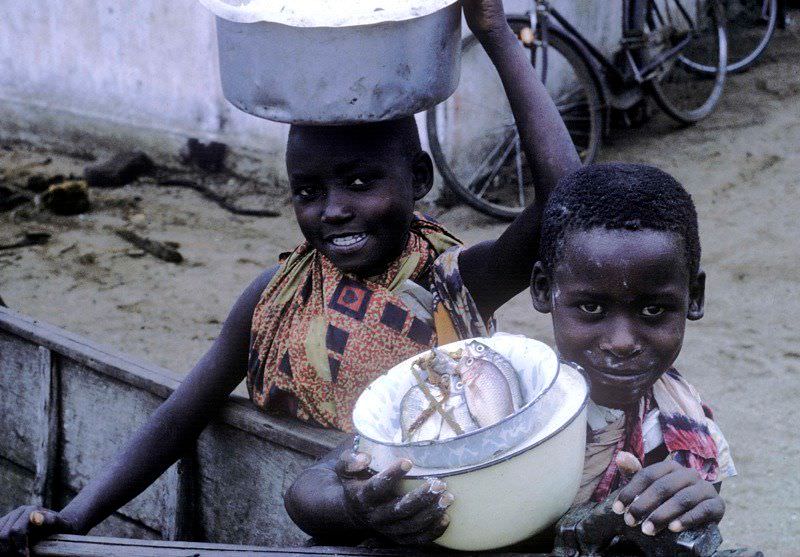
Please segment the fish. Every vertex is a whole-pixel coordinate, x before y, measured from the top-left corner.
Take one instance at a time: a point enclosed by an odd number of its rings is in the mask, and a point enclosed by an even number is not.
[[[415,385],[406,393],[401,401],[400,410],[400,423],[403,442],[429,440],[437,438],[441,429],[442,416],[432,408],[430,402],[419,385]],[[439,389],[434,386],[430,385],[428,390],[438,399],[442,398]]]
[[[481,428],[492,425],[515,412],[512,395],[508,382],[500,369],[488,359],[478,358],[465,354],[460,364],[460,373],[463,386],[465,399],[470,413]]]
[[[458,370],[458,361],[455,356],[447,352],[434,348],[431,353],[415,361],[412,367],[417,383],[407,391],[400,403],[400,423],[403,442],[446,439],[471,431],[479,427],[468,410],[463,394],[463,387]]]
[[[445,409],[448,414],[460,427],[462,433],[455,432],[448,422],[443,419],[439,434],[437,440],[443,440],[451,438],[476,430],[480,427],[471,414],[467,406],[462,387],[460,391],[455,394],[452,394],[445,405]]]
[[[466,348],[466,353],[474,358],[479,358],[486,359],[499,368],[508,383],[511,393],[515,411],[520,409],[524,404],[519,377],[515,369],[509,361],[499,353],[488,346],[476,340],[472,340],[467,343]]]

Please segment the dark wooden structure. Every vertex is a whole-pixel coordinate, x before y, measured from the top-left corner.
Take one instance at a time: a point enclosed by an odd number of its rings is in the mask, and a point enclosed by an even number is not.
[[[177,374],[139,361],[52,326],[0,307],[0,486],[0,516],[22,503],[35,503],[59,509],[93,477],[181,381]],[[200,436],[193,453],[171,468],[146,491],[92,531],[93,535],[159,540],[207,540],[212,542],[290,547],[302,545],[308,538],[293,524],[283,508],[282,495],[300,471],[342,440],[340,434],[261,414],[246,401],[232,398],[209,428]],[[90,552],[47,553],[55,542],[47,542],[38,550],[41,555],[95,555]],[[121,555],[154,554],[127,548]],[[71,538],[59,538],[59,543],[75,544]],[[198,552],[183,551],[181,556]]]

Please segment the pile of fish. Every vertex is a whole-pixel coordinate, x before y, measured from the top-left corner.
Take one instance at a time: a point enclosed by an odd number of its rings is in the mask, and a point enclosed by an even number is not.
[[[430,354],[414,362],[412,372],[417,382],[403,397],[400,407],[400,420],[403,442],[443,440],[494,424],[518,410],[523,404],[519,378],[513,366],[500,354],[479,341],[469,341],[464,349],[453,354],[434,348]]]

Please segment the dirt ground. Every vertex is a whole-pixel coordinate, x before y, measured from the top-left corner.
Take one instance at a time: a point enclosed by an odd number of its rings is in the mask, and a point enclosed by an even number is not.
[[[797,25],[782,35],[759,66],[747,74],[732,77],[720,107],[710,118],[691,128],[679,129],[657,112],[643,128],[614,133],[613,143],[603,148],[602,159],[647,162],[671,171],[693,194],[700,216],[704,267],[709,276],[706,318],[690,325],[678,366],[708,399],[731,444],[740,475],[722,488],[729,507],[722,527],[727,543],[761,548],[771,555],[799,555],[800,548],[800,438],[798,434],[800,389],[800,248],[797,241],[800,207],[800,30]],[[233,216],[191,190],[159,186],[145,180],[120,189],[91,191],[95,210],[79,217],[56,217],[26,206],[0,215],[0,244],[8,243],[25,231],[44,230],[53,234],[48,245],[0,251],[0,294],[10,307],[179,372],[188,371],[210,345],[235,298],[262,269],[274,263],[278,254],[294,246],[300,238],[284,190],[257,186],[237,203],[275,206],[283,213],[278,219]],[[7,182],[32,172],[80,174],[87,161],[79,156],[61,154],[28,144],[8,143],[0,151],[0,166]],[[532,311],[527,295],[521,295],[500,311],[501,328],[552,342],[548,319]],[[178,266],[144,255],[112,233],[113,226],[129,225],[148,237],[178,242],[186,261]],[[439,218],[470,243],[497,236],[504,227],[463,207],[455,207]]]

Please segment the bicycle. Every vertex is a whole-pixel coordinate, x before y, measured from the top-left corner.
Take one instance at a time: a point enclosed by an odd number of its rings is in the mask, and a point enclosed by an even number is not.
[[[723,5],[725,12],[729,45],[727,73],[733,73],[743,72],[754,64],[767,48],[778,25],[780,11],[777,0],[723,0]],[[689,65],[701,73],[709,73],[715,70],[706,65],[689,60]]]
[[[606,57],[546,0],[531,0],[532,9],[526,14],[509,14],[506,19],[523,46],[531,52],[531,62],[556,103],[583,162],[587,164],[595,160],[609,125],[611,109],[629,110],[639,105],[646,96],[651,96],[666,113],[682,124],[694,123],[712,112],[722,94],[727,66],[727,38],[720,0],[694,0],[691,7],[688,0],[622,0],[622,38],[619,51],[611,58]],[[522,212],[533,192],[534,177],[524,158],[514,120],[499,79],[476,38],[468,35],[462,44],[462,65],[468,69],[453,97],[427,112],[427,133],[433,157],[446,185],[473,208],[497,218],[510,219]],[[715,68],[710,77],[692,67],[688,60]]]

